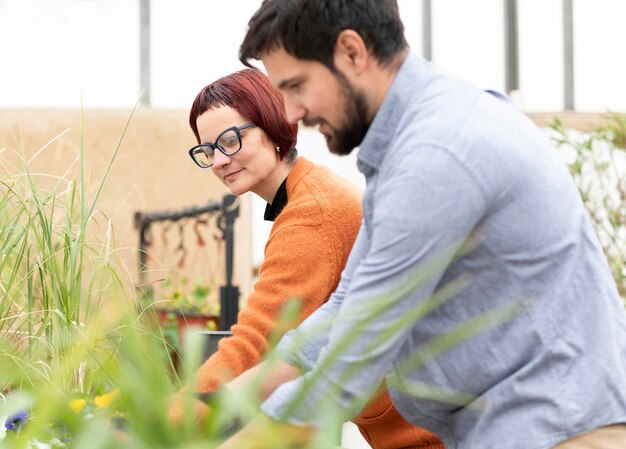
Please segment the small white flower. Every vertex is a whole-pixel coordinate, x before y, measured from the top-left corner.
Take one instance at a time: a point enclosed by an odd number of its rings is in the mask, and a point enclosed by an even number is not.
[[[67,446],[57,438],[52,438],[49,442],[49,444],[52,448],[57,449],[65,448]]]
[[[5,423],[8,416],[6,416],[0,415],[0,441],[4,440],[6,436],[6,428],[4,424]]]
[[[29,441],[31,449],[52,449],[52,446],[46,443],[38,441],[37,439],[36,439]]]

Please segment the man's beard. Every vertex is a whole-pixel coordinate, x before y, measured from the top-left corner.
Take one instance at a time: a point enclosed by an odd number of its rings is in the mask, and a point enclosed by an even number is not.
[[[369,126],[367,118],[367,102],[364,94],[354,89],[343,75],[339,73],[338,78],[344,88],[345,101],[344,106],[344,121],[340,128],[333,128],[333,135],[326,139],[331,152],[338,155],[348,155],[356,147],[360,145],[368,130]]]
[[[331,134],[324,134],[329,149],[331,153],[339,155],[347,155],[351,153],[354,148],[360,145],[369,128],[369,124],[367,118],[367,101],[363,93],[355,90],[341,72],[334,72],[343,89],[342,93],[344,98],[344,119],[340,127],[334,127],[325,122],[331,130]],[[310,126],[319,121],[310,121],[304,120],[304,124]]]

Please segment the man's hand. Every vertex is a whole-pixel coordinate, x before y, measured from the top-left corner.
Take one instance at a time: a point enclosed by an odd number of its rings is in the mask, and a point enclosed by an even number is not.
[[[275,449],[283,447],[287,448],[295,448],[303,446],[311,442],[315,432],[312,427],[303,427],[275,421],[263,414],[261,414],[241,430],[218,447],[217,449]]]
[[[192,415],[194,420],[197,424],[201,424],[205,422],[210,413],[210,408],[204,403],[194,398],[185,397],[190,394],[185,390],[181,390],[171,398],[167,414],[168,422],[173,425],[179,425],[184,422],[185,418],[189,418],[185,413],[185,408],[190,407],[187,413]]]

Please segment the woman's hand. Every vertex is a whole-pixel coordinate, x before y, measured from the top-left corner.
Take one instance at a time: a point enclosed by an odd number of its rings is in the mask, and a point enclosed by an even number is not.
[[[182,390],[171,397],[167,413],[167,418],[169,423],[176,426],[181,425],[188,416],[187,413],[192,413],[193,419],[197,424],[201,424],[205,422],[209,416],[211,410],[209,406],[198,399],[186,397],[190,394],[186,390]],[[187,407],[191,407],[189,411],[185,411]]]

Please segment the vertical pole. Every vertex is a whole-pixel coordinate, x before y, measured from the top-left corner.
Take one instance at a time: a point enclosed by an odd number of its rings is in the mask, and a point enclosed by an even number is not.
[[[138,266],[138,280],[140,288],[144,289],[145,283],[145,273],[147,261],[146,246],[147,248],[147,240],[146,235],[150,226],[149,222],[144,221],[143,214],[140,212],[135,212],[134,217],[134,225],[137,230],[138,228],[139,236],[139,243]]]
[[[563,0],[563,51],[564,73],[564,110],[574,110],[575,106],[574,85],[575,87],[574,70],[574,46],[573,23],[573,0]]]
[[[517,0],[504,0],[505,29],[505,88],[507,93],[519,89],[519,58],[518,25]]]
[[[423,37],[422,48],[423,57],[427,60],[432,60],[432,7],[431,0],[423,0],[422,19],[422,33]]]
[[[150,0],[140,0],[140,87],[143,92],[141,99],[141,104],[148,107],[151,105],[150,62],[151,43],[150,34]]]
[[[220,330],[226,331],[230,330],[231,326],[236,323],[239,309],[239,304],[238,304],[240,292],[237,286],[232,285],[233,264],[234,256],[234,226],[235,220],[239,215],[239,207],[236,196],[232,195],[225,195],[223,199],[222,215],[222,228],[226,248],[225,273],[226,277],[225,281],[225,285],[220,288]]]

